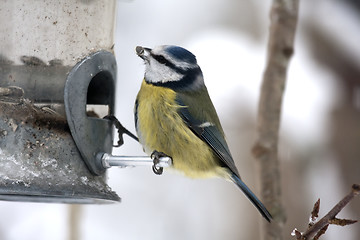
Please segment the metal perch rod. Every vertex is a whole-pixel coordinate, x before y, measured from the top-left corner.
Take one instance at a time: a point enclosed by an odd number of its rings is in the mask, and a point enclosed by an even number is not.
[[[151,158],[147,156],[119,156],[113,155],[106,153],[102,153],[104,154],[99,154],[100,159],[102,164],[104,168],[109,168],[115,166],[124,168],[126,167],[147,166],[153,166],[155,161]],[[170,167],[172,164],[172,159],[169,157],[159,157],[159,162],[154,165],[158,168],[163,167]]]

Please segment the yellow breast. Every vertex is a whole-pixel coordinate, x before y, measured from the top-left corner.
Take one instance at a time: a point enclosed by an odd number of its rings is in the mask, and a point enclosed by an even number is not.
[[[142,85],[137,97],[138,104],[137,111],[137,130],[140,141],[147,153],[150,154],[155,150],[163,152],[173,158],[173,167],[181,171],[186,175],[192,177],[208,177],[218,175],[218,161],[213,152],[206,143],[205,143],[192,132],[184,122],[178,113],[178,109],[182,107],[176,103],[176,92],[168,88],[155,86],[147,83],[143,81]]]

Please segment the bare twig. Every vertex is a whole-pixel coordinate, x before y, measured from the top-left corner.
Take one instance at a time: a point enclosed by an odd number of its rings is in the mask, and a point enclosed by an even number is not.
[[[324,234],[327,229],[329,224],[339,225],[340,226],[344,226],[352,224],[357,222],[356,220],[340,219],[336,218],[336,216],[354,197],[360,194],[360,185],[354,184],[350,193],[346,196],[337,204],[321,219],[310,227],[308,229],[305,233],[300,233],[296,230],[293,235],[297,238],[295,239],[304,240],[312,239],[317,240],[320,236]],[[319,203],[319,199],[315,205]],[[312,214],[311,218],[313,216],[313,212]]]
[[[316,219],[317,220],[320,207],[320,199],[318,199],[314,205],[313,210],[311,213],[310,222],[309,220],[308,228],[312,227],[315,223]]]
[[[321,228],[319,232],[314,236],[313,240],[318,240],[320,237],[321,236],[324,234],[325,234],[326,230],[327,230],[329,225],[325,225],[323,228]]]
[[[253,148],[253,156],[260,161],[260,173],[262,198],[265,204],[269,209],[274,219],[273,224],[265,224],[262,239],[282,239],[282,227],[285,221],[285,216],[281,201],[280,180],[279,164],[277,155],[278,135],[280,120],[282,100],[286,79],[286,74],[288,65],[293,52],[293,48],[298,12],[299,0],[273,0],[270,16],[271,22],[270,27],[268,47],[267,64],[263,78],[259,105],[257,129],[258,131],[258,138]]]

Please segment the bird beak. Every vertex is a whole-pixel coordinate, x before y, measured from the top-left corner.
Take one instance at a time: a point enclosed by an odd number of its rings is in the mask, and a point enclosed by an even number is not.
[[[144,60],[147,60],[149,55],[150,55],[151,50],[150,48],[140,47],[142,46],[137,46],[136,49],[136,54],[141,58]]]

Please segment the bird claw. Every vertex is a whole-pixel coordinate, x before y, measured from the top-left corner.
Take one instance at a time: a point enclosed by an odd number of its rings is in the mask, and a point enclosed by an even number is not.
[[[150,156],[153,160],[153,164],[152,168],[154,173],[158,175],[161,175],[163,172],[163,167],[159,167],[158,165],[160,162],[160,158],[163,157],[169,157],[169,156],[162,152],[157,152],[159,151],[154,150]]]
[[[132,138],[137,141],[139,141],[139,139],[133,134],[124,127],[123,126],[119,121],[114,115],[108,115],[103,118],[106,119],[110,120],[115,127],[118,131],[118,141],[116,145],[113,145],[113,147],[119,147],[123,145],[124,143],[123,134],[126,134]]]

